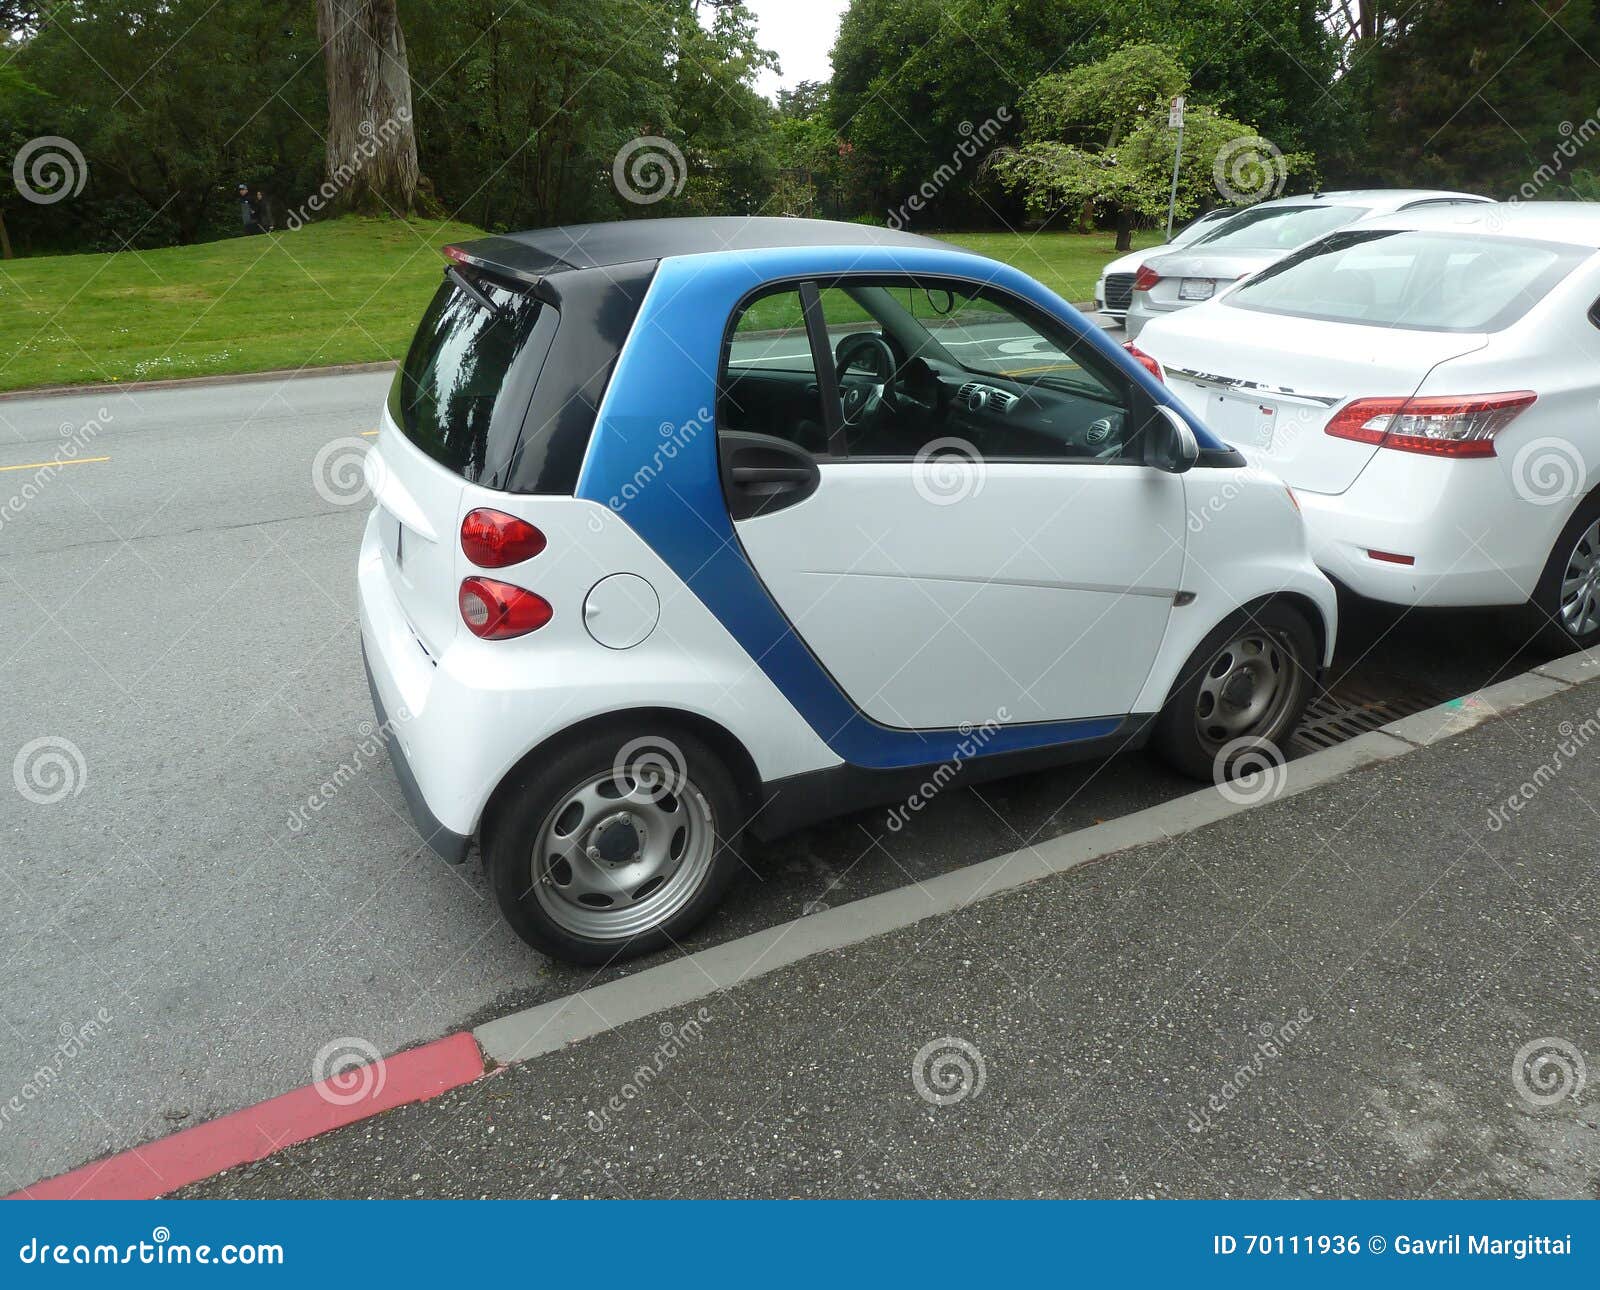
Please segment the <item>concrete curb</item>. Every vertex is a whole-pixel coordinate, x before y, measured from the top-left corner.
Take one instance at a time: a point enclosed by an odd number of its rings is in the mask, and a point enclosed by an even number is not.
[[[400,1105],[424,1101],[482,1077],[496,1066],[532,1059],[633,1021],[719,993],[812,956],[850,946],[980,902],[1130,848],[1159,842],[1325,784],[1353,770],[1393,760],[1553,695],[1600,679],[1600,654],[1579,652],[1269,772],[1264,791],[1243,781],[1229,787],[1204,789],[1135,813],[901,888],[770,928],[481,1025],[373,1064],[385,1073],[372,1096],[350,1100],[324,1080],[22,1189],[9,1198],[152,1198]]]
[[[69,397],[121,392],[129,392],[290,380],[392,370],[398,366],[397,361],[374,361],[292,369],[277,369],[261,372],[211,375],[120,383],[116,382],[80,385],[59,385],[0,392],[0,403],[39,398]]]
[[[481,1025],[472,1032],[489,1059],[504,1064],[527,1060],[646,1016],[723,991],[810,956],[845,947],[975,903],[1124,850],[1186,833],[1269,802],[1314,788],[1348,772],[1399,757],[1600,676],[1600,653],[1569,656],[1284,766],[1278,791],[1204,789],[1150,808],[934,878],[784,924]]]

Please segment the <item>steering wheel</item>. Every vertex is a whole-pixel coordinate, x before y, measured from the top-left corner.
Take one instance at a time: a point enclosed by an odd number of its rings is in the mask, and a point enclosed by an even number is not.
[[[892,411],[894,407],[892,387],[897,364],[893,351],[885,339],[876,333],[864,332],[850,335],[841,340],[836,350],[836,371],[840,389],[844,425],[854,427],[860,425],[886,403]],[[871,380],[846,383],[846,377],[852,367],[871,357]]]

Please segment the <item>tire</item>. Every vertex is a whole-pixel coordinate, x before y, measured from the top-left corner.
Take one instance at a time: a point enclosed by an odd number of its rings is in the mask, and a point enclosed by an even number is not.
[[[739,798],[727,767],[703,742],[666,727],[643,732],[620,731],[593,736],[532,767],[512,789],[487,838],[485,869],[503,916],[526,943],[555,959],[598,966],[676,944],[713,911],[742,862],[730,840],[739,833]]]
[[[1211,632],[1189,657],[1156,723],[1152,743],[1159,756],[1184,775],[1208,782],[1221,782],[1231,774],[1233,763],[1255,750],[1282,762],[1282,750],[1311,696],[1318,661],[1314,633],[1301,612],[1280,602],[1269,602],[1255,610],[1237,612]]]
[[[1600,493],[1593,493],[1580,504],[1557,539],[1526,610],[1527,627],[1535,633],[1535,643],[1557,655],[1574,652],[1600,645]],[[1567,587],[1570,573],[1582,577],[1575,588]],[[1580,629],[1583,622],[1593,623],[1587,630]]]

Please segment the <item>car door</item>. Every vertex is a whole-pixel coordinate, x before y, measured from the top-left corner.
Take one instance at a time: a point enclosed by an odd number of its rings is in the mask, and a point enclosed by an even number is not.
[[[1135,434],[1131,385],[1112,363],[1056,321],[992,289],[923,280],[878,277],[792,287],[753,301],[735,327],[721,380],[730,393],[781,364],[763,360],[762,347],[806,364],[790,404],[745,400],[746,413],[720,424],[724,479],[738,540],[765,587],[806,645],[858,709],[880,725],[919,730],[1122,715],[1129,712],[1158,652],[1183,568],[1186,535],[1182,479],[1142,464]],[[810,299],[808,345],[798,344],[806,299]]]

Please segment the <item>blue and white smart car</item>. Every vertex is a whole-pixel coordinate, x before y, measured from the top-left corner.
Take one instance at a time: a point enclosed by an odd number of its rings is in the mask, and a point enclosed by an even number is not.
[[[527,942],[559,958],[595,963],[673,943],[712,910],[753,841],[820,818],[944,786],[1153,743],[1177,767],[1208,780],[1239,748],[1286,737],[1334,646],[1335,594],[1311,561],[1295,501],[1283,485],[1206,431],[1147,372],[1063,301],[1017,270],[922,237],[823,221],[735,218],[639,221],[536,231],[449,248],[447,273],[397,377],[366,474],[376,500],[360,556],[361,631],[375,703],[418,828],[440,856],[460,861],[475,837],[503,913]]]

